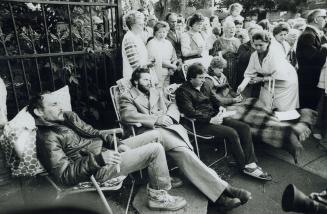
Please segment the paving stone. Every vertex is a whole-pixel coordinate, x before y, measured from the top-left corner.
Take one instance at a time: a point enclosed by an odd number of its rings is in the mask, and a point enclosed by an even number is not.
[[[324,156],[310,163],[304,167],[304,169],[320,176],[327,179],[327,168],[326,170],[327,162],[327,155],[324,155]]]

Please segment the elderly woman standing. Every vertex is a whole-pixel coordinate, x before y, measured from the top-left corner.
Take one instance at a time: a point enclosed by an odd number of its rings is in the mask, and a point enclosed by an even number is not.
[[[170,41],[167,40],[166,37],[169,30],[169,26],[167,22],[160,21],[155,24],[154,29],[154,38],[149,41],[147,45],[148,53],[150,57],[155,59],[155,68],[158,79],[158,84],[159,88],[163,88],[167,87],[170,83],[170,77],[177,69],[177,58],[175,50]]]
[[[254,84],[259,82],[263,82],[265,88],[268,88],[268,83],[269,77],[275,78],[275,92],[274,96],[273,109],[277,109],[279,111],[287,111],[296,109],[299,105],[298,98],[299,100],[298,89],[298,81],[297,74],[295,69],[287,60],[283,55],[282,57],[279,51],[271,47],[271,38],[268,32],[261,31],[255,33],[252,37],[252,41],[254,46],[256,50],[251,56],[249,64],[244,74],[244,78],[241,84],[239,85],[237,90],[239,93],[243,91],[249,83]],[[259,77],[258,75],[262,75],[264,77]]]
[[[273,34],[274,38],[272,40],[272,45],[276,47],[284,57],[286,58],[290,50],[290,46],[286,40],[287,35],[289,32],[289,25],[285,22],[279,22],[273,29]]]
[[[125,17],[125,21],[127,26],[129,30],[126,33],[123,39],[122,44],[123,69],[123,77],[129,79],[130,79],[133,72],[137,67],[151,66],[154,63],[149,61],[147,49],[143,40],[143,32],[145,24],[145,20],[144,16],[141,12],[135,11],[130,11]]]
[[[235,37],[235,32],[236,30],[234,22],[225,21],[223,25],[223,35],[218,39],[216,41],[213,46],[213,47],[210,52],[212,56],[217,56],[222,55],[227,61],[227,66],[224,71],[225,74],[229,81],[232,88],[236,88],[236,79],[237,75],[236,66],[235,66],[237,62],[237,52],[241,44],[240,40],[239,39]]]
[[[181,46],[182,56],[183,60],[187,60],[201,57],[205,55],[208,55],[208,49],[206,41],[206,35],[202,30],[203,23],[204,21],[204,17],[202,14],[196,13],[190,17],[188,21],[189,30],[181,35]]]

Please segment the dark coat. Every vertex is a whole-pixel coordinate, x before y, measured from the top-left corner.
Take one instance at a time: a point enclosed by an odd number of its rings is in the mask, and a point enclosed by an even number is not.
[[[52,176],[59,182],[64,185],[74,185],[80,182],[89,181],[91,175],[96,173],[105,164],[101,153],[104,140],[112,142],[110,135],[95,129],[81,120],[74,112],[65,112],[65,121],[60,123],[41,121],[37,121],[37,125],[38,129],[37,134],[37,139],[38,157],[43,165]]]
[[[255,50],[252,46],[250,41],[248,42],[240,45],[237,55],[238,56],[237,63],[237,75],[236,82],[238,86],[243,80],[244,78],[244,73],[249,63],[249,62],[251,55]]]
[[[197,122],[203,124],[207,124],[210,122],[211,118],[215,116],[219,111],[220,103],[212,92],[209,87],[201,86],[200,92],[192,86],[190,82],[184,82],[176,91],[176,102],[179,109],[181,113],[188,117],[195,118]]]
[[[179,33],[174,33],[173,31],[169,30],[169,31],[166,38],[169,42],[170,41],[176,52],[177,58],[181,58],[182,56],[181,50],[180,35],[177,34]]]
[[[297,43],[296,54],[297,59],[298,63],[299,91],[300,99],[300,104],[301,108],[308,107],[314,109],[316,109],[319,98],[319,93],[317,87],[320,75],[320,71],[326,60],[327,52],[327,48],[321,46],[321,40],[319,36],[315,30],[308,26],[303,32],[300,36]]]

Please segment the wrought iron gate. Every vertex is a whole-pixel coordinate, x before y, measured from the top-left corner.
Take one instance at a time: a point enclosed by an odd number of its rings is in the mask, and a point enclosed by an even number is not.
[[[108,87],[116,78],[120,69],[120,63],[121,21],[121,0],[91,0],[87,1],[67,0],[60,1],[44,0],[3,0],[0,4],[0,75],[6,82],[8,93],[8,113],[10,118],[26,105],[30,97],[35,93],[47,90],[51,91],[68,84],[71,90],[73,109],[80,113],[92,112],[94,117],[99,117],[98,108],[105,108],[109,98]]]

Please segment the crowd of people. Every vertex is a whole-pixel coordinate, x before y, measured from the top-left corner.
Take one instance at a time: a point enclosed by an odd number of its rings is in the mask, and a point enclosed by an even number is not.
[[[143,125],[136,128],[136,136],[125,139],[118,142],[118,151],[114,150],[113,138],[110,134],[96,129],[85,123],[74,112],[64,112],[54,97],[46,93],[33,97],[27,109],[35,119],[38,128],[37,137],[38,157],[45,169],[62,185],[74,185],[87,180],[92,174],[99,182],[147,168],[149,180],[147,187],[148,207],[154,210],[179,210],[187,205],[185,198],[170,195],[168,191],[176,186],[176,182],[170,177],[166,159],[166,154],[173,159],[181,172],[209,199],[221,209],[229,210],[244,204],[252,198],[249,191],[231,186],[201,160],[194,152],[180,113],[195,120],[199,134],[210,135],[226,140],[230,152],[241,173],[266,181],[272,180],[272,176],[260,167],[255,153],[251,131],[249,124],[226,116],[226,105],[241,104],[247,97],[258,98],[263,104],[262,108],[272,111],[288,112],[302,108],[310,108],[318,111],[317,133],[322,143],[327,143],[327,70],[326,59],[327,55],[326,22],[326,11],[321,9],[314,10],[309,13],[307,19],[297,18],[271,23],[266,19],[259,21],[242,17],[242,5],[235,3],[230,6],[230,15],[221,20],[218,16],[205,17],[198,12],[186,18],[176,13],[168,13],[164,20],[157,20],[155,16],[145,9],[130,11],[124,16],[125,35],[122,41],[123,77],[130,82],[130,86],[119,99],[119,112],[123,121]],[[180,84],[173,99],[166,94],[166,88],[173,83]],[[5,108],[0,104],[0,127],[7,122]],[[273,87],[271,96],[261,94],[265,90],[270,92]],[[0,89],[4,85],[1,80]]]
[[[172,106],[177,107],[179,112],[188,117],[196,119],[197,131],[201,134],[207,134],[226,139],[232,154],[243,173],[264,180],[270,180],[271,176],[257,165],[249,124],[223,116],[224,107],[234,104],[241,104],[243,100],[249,97],[256,98],[263,103],[263,108],[271,112],[290,112],[303,108],[309,108],[319,111],[319,118],[315,128],[316,136],[322,142],[326,142],[326,72],[325,67],[327,48],[324,44],[324,30],[326,26],[326,11],[322,9],[313,10],[308,15],[306,19],[299,17],[285,21],[279,21],[271,23],[268,19],[258,21],[246,19],[241,16],[242,5],[235,3],[230,6],[230,15],[221,20],[216,16],[206,17],[199,13],[195,13],[189,17],[185,18],[176,13],[168,13],[164,21],[157,21],[153,27],[153,34],[144,39],[141,45],[139,41],[133,45],[126,43],[126,39],[135,28],[139,29],[139,35],[149,27],[146,14],[142,11],[131,11],[125,15],[125,21],[128,28],[122,44],[124,64],[123,77],[130,80],[133,86],[120,100],[122,119],[129,122],[142,122],[142,132],[148,129],[160,130],[167,154],[180,152],[193,154],[193,160],[186,167],[195,168],[194,162],[201,162],[194,154],[188,142],[180,132],[184,127],[170,128],[180,124],[180,120],[168,113]],[[218,197],[213,197],[200,185],[203,181],[197,180],[197,176],[184,169],[186,166],[180,166],[179,161],[175,159],[181,170],[199,189],[213,201]],[[168,99],[165,88],[174,83],[180,84],[175,92],[174,103],[166,104]],[[178,149],[166,148],[168,142],[174,142]],[[179,139],[171,140],[173,136],[180,135]],[[134,66],[134,72],[126,72],[131,71],[128,66]],[[191,159],[183,155],[178,155],[182,159]],[[207,170],[199,166],[201,174]],[[224,203],[221,205],[231,208],[230,204]],[[142,54],[145,49],[148,53]],[[184,142],[176,143],[184,139]]]

